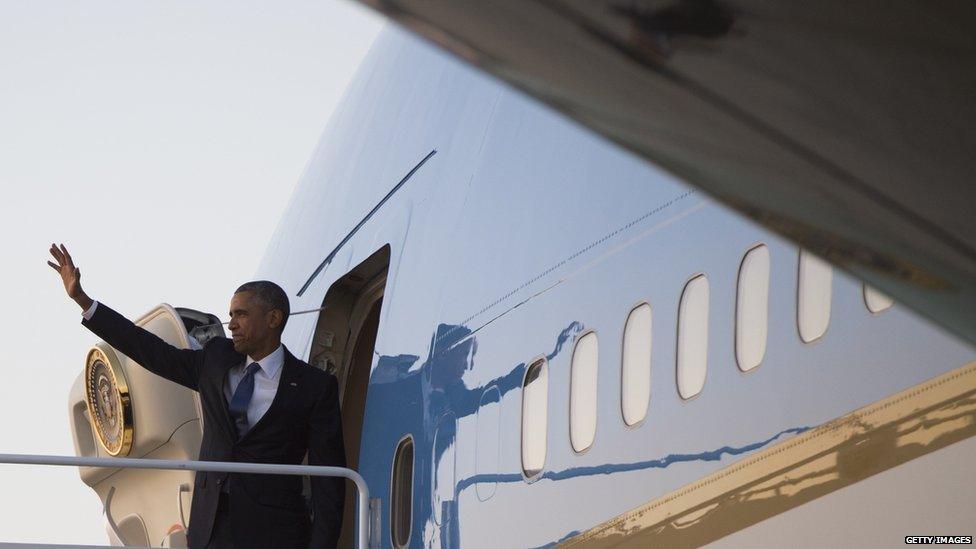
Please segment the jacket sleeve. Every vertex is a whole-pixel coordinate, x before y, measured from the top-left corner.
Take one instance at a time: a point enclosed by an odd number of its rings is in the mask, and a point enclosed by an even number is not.
[[[134,360],[143,367],[164,378],[194,390],[198,390],[198,384],[205,354],[205,350],[183,350],[170,345],[154,334],[136,325],[104,304],[100,302],[91,318],[81,322],[84,326],[115,348]]]
[[[308,461],[309,465],[317,465],[345,467],[346,463],[338,398],[338,385],[334,376],[328,374],[326,388],[320,396],[313,409],[309,424],[309,440]],[[332,548],[337,545],[341,528],[345,494],[345,479],[340,477],[320,477],[312,476],[311,481],[313,505],[313,518],[310,548]]]

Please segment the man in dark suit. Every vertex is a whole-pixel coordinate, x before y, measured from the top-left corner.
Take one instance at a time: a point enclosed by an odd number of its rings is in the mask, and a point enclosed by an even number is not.
[[[81,288],[79,272],[65,246],[52,246],[50,251],[56,262],[47,263],[60,274],[68,295],[83,309],[85,327],[150,371],[200,393],[203,412],[203,432],[199,460],[289,464],[300,464],[307,452],[309,465],[345,466],[336,378],[297,359],[279,341],[289,313],[288,297],[281,288],[270,281],[254,281],[240,286],[231,299],[229,326],[233,339],[213,338],[199,350],[178,350],[104,305],[93,300]],[[188,536],[190,548],[309,547],[335,547],[339,536],[345,488],[343,479],[312,477],[313,518],[311,522],[303,499],[301,476],[263,475],[196,472]]]

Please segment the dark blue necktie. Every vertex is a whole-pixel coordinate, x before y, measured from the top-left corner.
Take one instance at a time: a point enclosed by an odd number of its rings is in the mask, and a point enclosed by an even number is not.
[[[238,385],[231,399],[229,410],[231,415],[235,422],[238,431],[239,437],[243,437],[249,428],[247,416],[247,410],[253,394],[254,386],[254,376],[256,372],[260,367],[257,362],[248,365],[243,376]]]

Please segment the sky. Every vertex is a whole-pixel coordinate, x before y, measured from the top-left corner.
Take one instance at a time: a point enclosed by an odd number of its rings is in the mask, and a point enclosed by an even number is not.
[[[5,356],[0,397],[0,453],[74,455],[68,419],[68,394],[96,337],[80,326],[80,309],[65,296],[59,277],[46,264],[50,243],[65,242],[81,270],[85,291],[133,319],[162,302],[212,312],[224,319],[232,290],[251,278],[305,164],[348,83],[385,20],[358,4],[337,0],[263,2],[0,1],[0,229],[3,256],[0,331]],[[100,501],[74,468],[0,465],[0,542],[107,544]]]

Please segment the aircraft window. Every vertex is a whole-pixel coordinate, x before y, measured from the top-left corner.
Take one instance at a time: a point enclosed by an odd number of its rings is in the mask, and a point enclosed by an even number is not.
[[[624,328],[621,385],[621,408],[624,422],[631,427],[646,418],[650,395],[652,337],[652,313],[650,305],[642,303],[630,312]]]
[[[738,366],[744,372],[751,370],[761,363],[765,354],[767,338],[770,259],[767,246],[761,244],[748,251],[742,261],[739,272],[736,300],[735,327],[735,353]]]
[[[832,268],[828,263],[805,250],[800,250],[798,269],[797,319],[799,335],[803,342],[809,343],[823,336],[828,328],[830,316],[832,289]]]
[[[522,466],[526,477],[532,477],[542,471],[545,462],[547,447],[548,368],[545,360],[539,360],[528,368],[523,385],[522,404]]]
[[[698,275],[686,284],[680,299],[678,314],[677,360],[676,371],[678,394],[684,399],[689,399],[701,392],[705,382],[707,363],[709,300],[709,284],[705,275]]]
[[[414,453],[414,446],[412,437],[408,436],[399,443],[394,457],[393,476],[391,486],[391,534],[394,547],[405,547],[408,543],[411,534],[412,512]]]
[[[873,313],[879,313],[891,307],[894,302],[892,298],[881,292],[867,285],[863,285],[863,291],[865,304],[869,311]]]
[[[578,339],[573,353],[571,369],[570,406],[570,432],[573,449],[577,452],[583,452],[591,446],[595,437],[597,409],[598,351],[597,336],[595,332],[589,332]]]

